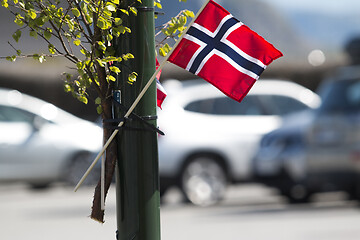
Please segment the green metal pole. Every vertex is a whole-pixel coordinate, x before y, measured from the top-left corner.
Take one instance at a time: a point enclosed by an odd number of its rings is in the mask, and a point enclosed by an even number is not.
[[[145,124],[130,118],[124,124],[125,128],[119,131],[117,138],[118,146],[118,162],[116,172],[117,223],[118,239],[125,240],[160,240],[160,204],[158,166],[157,133],[143,129]],[[154,0],[142,0],[142,3],[137,5],[138,14],[135,16],[126,17],[122,15],[124,24],[130,27],[132,32],[125,37],[121,36],[114,44],[118,57],[130,51],[136,58],[118,65],[122,71],[119,75],[116,88],[118,98],[123,106],[128,109],[134,101],[142,89],[155,71],[155,47],[154,4]],[[156,85],[155,81],[150,87],[133,112],[140,116],[156,116]],[[129,85],[127,77],[134,70],[138,75],[137,81]],[[119,118],[123,117],[126,111],[116,108],[115,115]],[[124,6],[125,7],[134,1],[125,1]],[[149,120],[150,123],[156,126],[156,120]]]

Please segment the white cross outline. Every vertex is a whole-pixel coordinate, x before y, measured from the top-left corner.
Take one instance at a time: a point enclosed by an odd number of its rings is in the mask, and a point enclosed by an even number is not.
[[[203,59],[195,73],[197,75],[201,71],[203,67],[210,58],[214,55],[216,55],[222,58],[229,63],[235,68],[239,71],[257,80],[260,76],[244,68],[238,64],[225,54],[215,49],[214,49]],[[226,38],[235,30],[240,27],[244,25],[242,22],[238,22],[228,29],[220,41],[222,42],[231,48],[244,58],[251,62],[252,62],[265,69],[266,65],[259,60],[251,56],[244,52],[234,44]],[[196,28],[209,36],[213,38],[217,35],[223,25],[228,19],[233,18],[232,14],[228,14],[222,19],[220,23],[217,27],[214,32],[212,32],[204,27],[196,23],[193,24],[192,27]],[[183,37],[199,45],[200,46],[193,55],[187,65],[185,69],[189,71],[194,61],[198,55],[207,45],[207,44],[196,38],[187,34]]]

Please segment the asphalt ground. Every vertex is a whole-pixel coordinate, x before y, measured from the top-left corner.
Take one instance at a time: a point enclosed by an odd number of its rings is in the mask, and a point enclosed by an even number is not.
[[[195,239],[217,240],[221,239],[232,240],[323,240],[360,240],[360,209],[356,202],[346,200],[345,195],[341,193],[324,194],[317,196],[312,204],[295,205],[289,205],[284,198],[277,195],[276,191],[254,184],[247,184],[230,188],[224,201],[217,205],[203,208],[184,203],[179,192],[175,189],[171,190],[165,197],[161,205],[161,239],[172,240],[191,240]],[[71,187],[58,186],[42,191],[34,191],[22,185],[0,185],[0,240],[68,240],[77,239],[96,240],[115,239],[116,226],[115,199],[115,188],[111,187],[106,204],[105,223],[101,224],[94,221],[89,218],[93,192],[93,187],[82,187],[75,193]]]

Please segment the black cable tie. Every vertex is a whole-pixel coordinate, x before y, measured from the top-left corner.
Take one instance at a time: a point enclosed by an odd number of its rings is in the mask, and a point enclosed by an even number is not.
[[[139,11],[147,12],[151,11],[149,12],[154,12],[155,10],[155,8],[154,7],[140,6],[135,8]]]
[[[126,126],[127,129],[138,130],[149,130],[154,131],[161,135],[166,135],[160,129],[149,123],[146,121],[155,120],[157,119],[157,116],[150,115],[146,116],[140,116],[132,112],[128,118],[126,119],[123,118],[119,119],[114,119],[115,121],[113,122],[121,123],[119,122],[124,121],[124,126],[125,124],[125,122],[129,120],[138,120],[144,124],[148,129],[143,129],[134,127],[130,127]],[[113,101],[121,110],[126,111],[128,110],[124,107],[124,106],[114,99],[113,100]],[[116,125],[115,128],[118,128]]]

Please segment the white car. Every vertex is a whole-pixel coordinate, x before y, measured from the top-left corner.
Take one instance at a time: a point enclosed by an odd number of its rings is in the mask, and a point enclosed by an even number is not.
[[[159,157],[160,193],[164,194],[167,189],[172,186],[179,186],[188,200],[197,205],[208,205],[216,203],[223,197],[228,183],[232,182],[249,181],[252,176],[251,160],[256,152],[259,142],[262,136],[278,127],[281,123],[281,116],[296,111],[317,107],[320,103],[320,98],[310,90],[292,82],[276,80],[260,80],[256,82],[246,97],[239,103],[229,98],[210,84],[202,80],[180,82],[175,80],[171,80],[163,83],[168,95],[163,104],[163,109],[158,112],[158,124],[161,130],[165,132],[165,136],[159,136]]]
[[[36,188],[46,187],[51,183],[61,181],[66,181],[72,184],[77,183],[88,166],[88,154],[99,151],[102,143],[102,129],[94,124],[74,116],[58,108],[51,104],[36,98],[20,93],[19,91],[7,89],[0,89],[0,182],[14,182],[16,181],[25,182]]]

